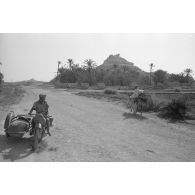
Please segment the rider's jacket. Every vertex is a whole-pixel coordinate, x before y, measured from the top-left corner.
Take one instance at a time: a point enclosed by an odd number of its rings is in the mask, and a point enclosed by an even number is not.
[[[42,114],[43,114],[43,116],[47,117],[48,114],[48,110],[49,106],[45,100],[42,104],[40,101],[36,101],[33,105],[33,109],[37,112],[35,113]]]

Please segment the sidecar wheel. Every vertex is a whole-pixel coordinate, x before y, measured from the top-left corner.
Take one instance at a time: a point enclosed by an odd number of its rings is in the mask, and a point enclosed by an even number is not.
[[[7,129],[9,126],[13,117],[14,117],[14,112],[9,112],[6,117],[4,124],[4,129]]]

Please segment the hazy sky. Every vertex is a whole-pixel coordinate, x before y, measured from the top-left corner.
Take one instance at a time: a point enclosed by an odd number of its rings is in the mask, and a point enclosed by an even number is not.
[[[75,63],[81,64],[85,59],[90,58],[94,60],[100,65],[111,54],[116,54],[120,53],[121,56],[138,66],[145,71],[149,71],[149,63],[153,62],[155,65],[155,69],[162,69],[169,72],[178,73],[189,67],[195,72],[195,34],[0,34],[0,62],[2,62],[2,67],[0,67],[1,71],[4,73],[5,81],[18,81],[33,78],[37,80],[49,81],[54,77],[57,67],[57,61],[61,60],[64,65],[68,58],[73,58]]]

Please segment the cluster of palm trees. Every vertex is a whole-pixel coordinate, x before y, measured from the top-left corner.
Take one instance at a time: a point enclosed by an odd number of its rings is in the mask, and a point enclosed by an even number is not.
[[[97,66],[95,61],[91,59],[87,59],[83,61],[83,65],[80,66],[78,63],[74,63],[73,59],[71,58],[69,58],[65,64],[65,65],[60,67],[60,65],[63,63],[60,61],[58,61],[57,78],[59,81],[61,76],[61,79],[64,76],[69,74],[69,75],[73,77],[78,81],[79,80],[78,76],[82,74],[80,73],[87,72],[87,79],[89,83],[89,85],[92,85],[93,83],[94,78],[95,74],[94,70],[96,67]]]
[[[166,71],[160,70],[161,69],[154,71],[156,72],[153,72],[153,68],[156,66],[152,63],[149,64],[150,69],[150,73],[149,75],[150,81],[150,85],[152,85],[152,81],[157,82],[157,81],[161,81],[161,83],[165,82],[167,78],[169,80],[167,81],[174,82],[185,83],[192,84],[194,80],[192,74],[193,76],[193,70],[189,68],[187,68],[182,72],[178,74],[172,74],[168,75]]]
[[[184,71],[178,74],[171,74],[169,77],[169,81],[173,82],[186,83],[187,83],[191,85],[194,81],[194,79],[192,75],[193,75],[193,70],[189,68],[186,68]]]

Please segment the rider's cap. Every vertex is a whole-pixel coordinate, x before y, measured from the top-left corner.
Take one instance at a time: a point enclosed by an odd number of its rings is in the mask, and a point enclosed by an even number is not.
[[[46,98],[46,95],[44,94],[39,94],[39,98]]]

